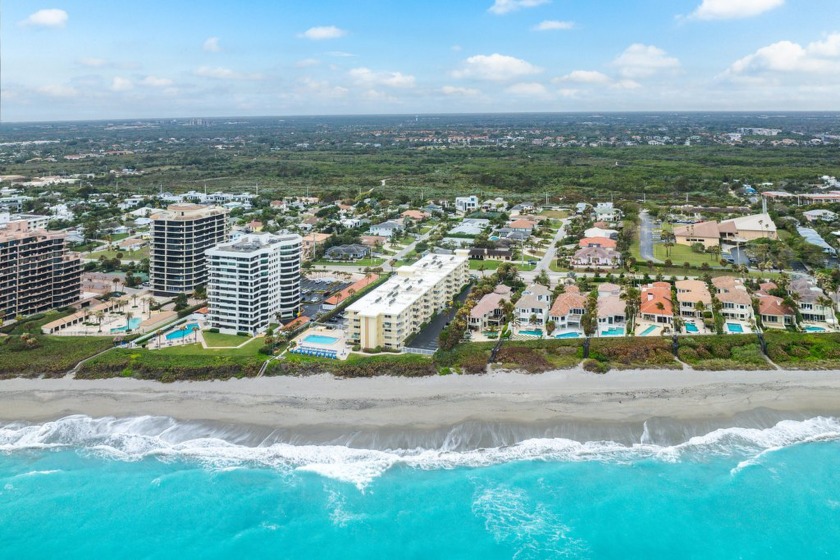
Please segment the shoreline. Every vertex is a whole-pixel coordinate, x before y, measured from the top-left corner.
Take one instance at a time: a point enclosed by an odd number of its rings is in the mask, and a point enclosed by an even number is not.
[[[300,442],[349,441],[381,445],[384,433],[395,443],[447,438],[453,427],[471,425],[479,440],[496,437],[488,434],[494,430],[505,433],[508,440],[557,434],[576,439],[605,435],[637,440],[651,419],[667,433],[686,432],[686,425],[711,427],[729,425],[761,426],[787,418],[840,414],[840,371],[734,371],[712,372],[669,370],[615,371],[599,376],[577,369],[533,374],[498,372],[484,375],[413,378],[387,377],[340,379],[327,374],[304,377],[271,377],[162,384],[158,382],[116,378],[95,380],[55,379],[12,379],[0,381],[0,421],[38,423],[76,414],[98,417],[167,416],[177,420],[243,429],[247,433]]]

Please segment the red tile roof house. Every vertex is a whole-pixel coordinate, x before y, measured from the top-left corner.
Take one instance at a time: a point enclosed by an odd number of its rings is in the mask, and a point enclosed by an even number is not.
[[[782,298],[769,295],[759,296],[758,302],[759,312],[763,326],[766,328],[784,328],[795,323],[795,311],[786,305]]]
[[[741,279],[726,276],[712,278],[712,282],[717,291],[717,298],[721,304],[721,308],[720,312],[725,318],[735,320],[748,321],[753,318],[752,300]]]
[[[642,288],[640,312],[642,319],[659,324],[671,324],[673,319],[673,306],[671,296],[671,285],[666,282],[656,282]]]
[[[578,286],[568,286],[565,293],[559,295],[555,300],[549,312],[549,319],[555,322],[556,328],[579,328],[581,318],[585,311],[587,297],[580,293]]]
[[[407,210],[401,213],[401,217],[411,219],[418,222],[424,221],[430,217],[429,213],[416,210]]]
[[[510,301],[511,291],[509,287],[501,285],[496,287],[494,291],[482,297],[473,307],[470,312],[469,328],[479,331],[485,331],[492,327],[498,328],[504,320],[504,315],[500,303],[503,300]]]
[[[606,237],[587,237],[579,240],[579,247],[583,248],[592,247],[598,247],[605,248],[616,249],[617,245],[617,241]]]

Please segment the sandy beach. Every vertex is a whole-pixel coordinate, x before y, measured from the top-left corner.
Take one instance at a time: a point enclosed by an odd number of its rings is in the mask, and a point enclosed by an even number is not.
[[[505,423],[549,425],[576,422],[640,423],[654,417],[696,421],[727,418],[758,409],[790,414],[840,415],[840,372],[710,372],[650,370],[614,371],[602,376],[574,370],[535,375],[501,372],[480,376],[453,376],[410,379],[391,377],[345,380],[326,375],[297,378],[284,377],[166,384],[128,379],[82,380],[66,379],[42,380],[13,379],[0,382],[0,420],[36,422],[77,414],[120,417],[146,415],[168,416],[184,420],[247,425],[286,430],[326,430],[338,433],[386,428],[420,430],[434,430],[465,423]]]

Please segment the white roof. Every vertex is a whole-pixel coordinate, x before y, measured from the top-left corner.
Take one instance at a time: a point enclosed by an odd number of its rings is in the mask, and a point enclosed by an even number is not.
[[[766,213],[764,214],[758,214],[740,217],[728,220],[723,220],[722,224],[733,222],[738,231],[751,231],[772,232],[776,232],[776,227],[771,217]]]
[[[374,317],[382,314],[397,315],[401,313],[422,297],[442,279],[468,260],[467,255],[444,255],[430,254],[410,266],[404,266],[397,270],[397,274],[375,289],[348,307],[348,311],[355,312],[362,316]]]

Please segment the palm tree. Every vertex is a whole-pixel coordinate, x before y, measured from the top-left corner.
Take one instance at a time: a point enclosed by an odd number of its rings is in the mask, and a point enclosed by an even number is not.
[[[125,313],[126,321],[126,329],[127,333],[130,329],[131,321],[134,316],[133,312],[129,311]]]
[[[96,310],[95,316],[97,320],[98,324],[98,332],[102,332],[102,327],[101,327],[105,314],[105,312],[101,310],[97,311]]]

